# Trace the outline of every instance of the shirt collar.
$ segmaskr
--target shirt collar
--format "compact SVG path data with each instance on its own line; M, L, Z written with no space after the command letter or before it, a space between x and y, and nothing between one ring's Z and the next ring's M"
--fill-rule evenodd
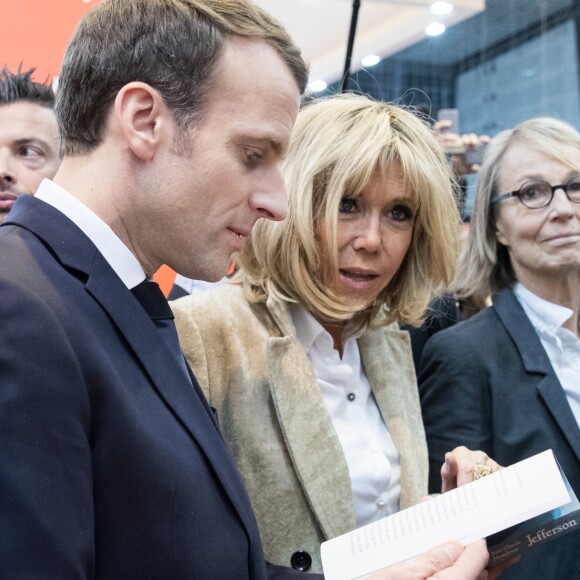
M322 335L328 336L332 346L333 344L330 335L321 324L303 304L292 303L290 306L290 312L296 331L297 338L304 348L307 354L309 353L317 339ZM344 345L352 339L357 339L366 331L366 326L358 327L352 333L353 325L347 322L344 332L345 339Z
M554 336L562 326L573 314L572 310L563 306L546 300L535 294L518 282L514 285L513 290L518 300L524 309L533 326L539 331Z
M76 224L94 244L105 259L127 287L132 288L144 280L146 276L143 269L135 256L106 223L102 219L79 200L64 189L52 181L44 179L36 192L35 197L54 207Z

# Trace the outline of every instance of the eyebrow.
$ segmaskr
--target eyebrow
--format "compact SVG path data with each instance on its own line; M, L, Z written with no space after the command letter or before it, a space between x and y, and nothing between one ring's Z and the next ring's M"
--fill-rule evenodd
M417 195L410 194L406 194L403 196L398 196L391 201L392 204L404 204L409 205L412 209L417 210L419 206L419 199Z
M545 177L541 177L537 175L527 175L520 178L522 181L522 186L527 182L542 181L547 183L551 182ZM568 176L564 178L564 183L580 173L580 169L578 170L571 168L566 175Z
M25 137L14 140L14 145L21 146L29 144L39 144L47 148L51 148L48 142L40 138L36 137Z
M265 145L272 149L273 151L281 156L285 155L285 150L286 148L279 139L270 134L264 136L258 137L254 137L250 136L247 138L251 141Z

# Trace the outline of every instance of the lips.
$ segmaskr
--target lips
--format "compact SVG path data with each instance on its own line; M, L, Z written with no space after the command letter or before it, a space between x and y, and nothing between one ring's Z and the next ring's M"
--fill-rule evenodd
M377 273L373 271L356 268L349 269L345 269L341 268L339 271L341 275L354 281L370 281L374 280L378 277Z
M0 210L5 212L10 211L14 204L18 196L13 194L3 191L5 192L0 192Z
M241 251L245 245L245 241L249 234L249 230L230 226L227 229L230 233L233 240L234 251Z
M557 235L547 238L544 241L547 243L554 245L564 245L568 244L575 243L580 240L580 232L571 232L568 233Z
M229 227L228 229L235 234L241 237L245 238L249 235L250 231L251 230L247 230L233 227Z
M344 286L357 291L368 291L376 287L376 282L379 278L379 274L374 271L357 268L339 268L339 280Z

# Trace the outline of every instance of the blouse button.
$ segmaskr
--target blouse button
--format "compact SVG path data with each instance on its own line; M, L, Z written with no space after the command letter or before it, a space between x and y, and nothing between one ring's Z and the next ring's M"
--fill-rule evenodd
M354 393L348 393L347 398L347 400L351 402L355 400L356 397Z
M312 563L312 559L309 553L305 551L300 550L291 555L291 564L292 568L302 571L306 571L310 568Z

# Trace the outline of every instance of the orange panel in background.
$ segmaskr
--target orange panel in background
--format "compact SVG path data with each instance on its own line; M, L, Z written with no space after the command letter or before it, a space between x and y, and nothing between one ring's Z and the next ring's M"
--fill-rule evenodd
M36 68L34 80L42 82L59 74L60 64L70 37L81 18L99 0L0 0L0 21L2 25L2 33L0 37L0 66L6 65L14 72L21 62L24 70Z
M168 296L169 292L170 292L173 285L176 274L174 271L167 266L163 265L154 275L154 279L159 285L165 296Z
M0 37L0 67L7 66L14 73L21 62L24 70L35 68L34 80L41 82L59 75L61 61L70 38L76 26L84 14L100 0L0 0L0 23L2 23L2 33ZM166 296L171 291L176 273L164 265L154 276Z

